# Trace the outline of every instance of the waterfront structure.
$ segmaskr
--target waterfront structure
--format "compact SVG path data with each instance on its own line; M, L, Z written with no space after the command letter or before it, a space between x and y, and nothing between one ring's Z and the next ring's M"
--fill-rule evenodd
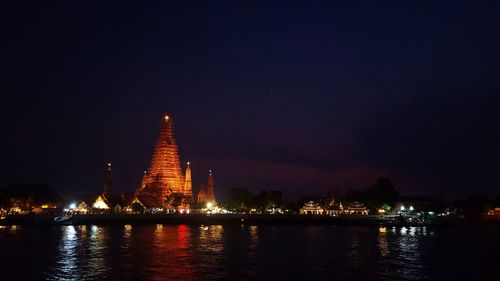
M399 201L395 203L392 213L396 215L401 214L407 215L407 214L419 212L425 212L438 213L444 210L446 205L440 200L435 198L425 197L410 197L404 196L406 197L400 197Z
M359 202L355 201L356 202L352 202L345 205L347 206L344 208L342 213L344 214L351 215L368 215L369 211L368 208L365 207L365 205Z
M342 203L335 200L335 197L333 193L330 194L329 200L325 208L325 214L331 216L336 216L340 215L343 211L343 208Z
M496 208L492 208L487 211L487 215L491 216L495 216L500 217L500 207L494 207Z
M62 207L58 197L55 192L52 186L44 184L30 183L18 183L16 184L9 184L4 187L0 187L0 213L2 209L11 214L27 214L31 212L46 213L50 213L57 210L58 208Z
M161 212L164 210L164 206L163 202L157 201L157 198L150 196L146 194L143 194L143 195L139 197L135 197L128 205L128 206L124 209L126 213L156 213Z
M343 208L342 203L337 203L339 204L328 205L325 209L325 214L329 215L330 216L337 216L343 213Z
M104 212L121 213L124 205L124 203L119 196L115 196L111 195L106 196L102 194L97 197L97 198L92 205L92 206L94 210L95 211L99 213ZM85 202L81 202L79 206L80 208L80 205L85 204ZM75 209L75 211L79 211L79 207L78 209ZM85 211L83 212L87 212L86 208Z
M75 211L82 214L86 214L88 211L88 205L87 205L84 201L80 202L75 210Z
M324 209L320 207L321 206L317 203L313 201L310 201L304 204L304 205L299 211L300 214L311 215L322 215L324 211Z
M165 201L167 196L172 193L180 193L186 196L192 196L191 170L188 163L185 179L182 174L178 152L178 148L173 133L173 120L168 114L164 114L160 124L160 134L156 145L154 151L151 163L149 169L145 172L140 186L137 192L137 196L140 201L142 197L153 197L155 202L158 202L167 208Z

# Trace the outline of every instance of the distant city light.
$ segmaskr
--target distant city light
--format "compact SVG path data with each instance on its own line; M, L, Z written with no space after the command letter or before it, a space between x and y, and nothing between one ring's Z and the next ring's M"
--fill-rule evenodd
M206 206L208 209L212 208L213 205L212 202L207 202Z
M400 208L401 211L404 211L405 209L404 205L403 207L402 205Z
M76 207L76 202L75 204L74 202L70 204L69 207L71 209L75 209Z
M410 206L409 210L412 211L414 210L413 206Z

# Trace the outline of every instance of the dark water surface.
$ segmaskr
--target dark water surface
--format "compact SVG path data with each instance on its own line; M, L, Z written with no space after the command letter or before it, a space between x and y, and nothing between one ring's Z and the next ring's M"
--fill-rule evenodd
M122 226L66 226L56 227L0 226L0 280L239 280L496 280L500 280L500 227L472 228L384 227L308 226L208 226L126 225Z

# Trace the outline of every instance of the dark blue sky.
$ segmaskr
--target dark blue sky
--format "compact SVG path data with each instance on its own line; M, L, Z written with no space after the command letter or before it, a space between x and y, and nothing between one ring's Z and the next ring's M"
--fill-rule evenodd
M110 160L114 165L115 191L135 189L148 165L158 133L161 114L169 111L173 117L175 133L182 162L191 161L196 191L200 182L205 182L208 169L214 169L217 194L223 197L231 187L246 186L255 191L263 189L282 189L290 198L306 194L322 194L333 187L340 191L352 188L367 188L379 175L390 176L403 194L441 193L451 198L479 191L497 196L500 185L500 4L496 1L278 1L243 1L239 3L220 1L162 1L147 3L116 1L37 3L14 1L0 6L2 70L0 89L2 97L0 183L35 181L52 184L65 194L93 193L102 189L105 164Z

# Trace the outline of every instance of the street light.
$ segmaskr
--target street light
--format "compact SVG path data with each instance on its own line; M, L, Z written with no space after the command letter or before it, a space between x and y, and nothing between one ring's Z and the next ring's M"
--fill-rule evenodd
M404 205L403 207L402 205L400 208L401 211L404 211L405 209Z
M76 202L75 204L74 202L70 204L69 207L71 209L75 209L76 207Z
M414 210L413 206L410 206L409 210L412 211Z

